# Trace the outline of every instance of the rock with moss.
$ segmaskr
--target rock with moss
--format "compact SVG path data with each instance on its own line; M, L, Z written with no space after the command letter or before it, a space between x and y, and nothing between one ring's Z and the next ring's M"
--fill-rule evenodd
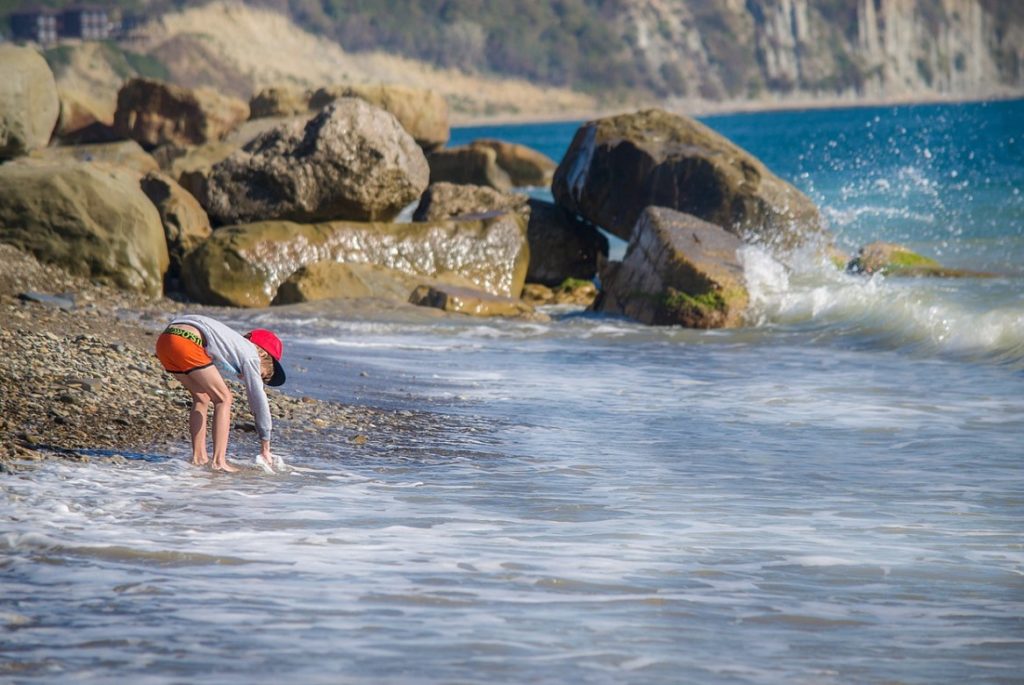
M535 306L544 305L570 305L586 307L592 306L598 295L598 289L592 280L568 278L557 286L551 287L537 283L527 283L524 287L522 296L523 300Z
M340 98L359 98L394 115L426 153L442 148L450 138L449 114L447 102L441 94L431 90L400 85L377 84L367 85L332 86L318 89L309 97L309 106L314 112Z
M193 196L169 177L159 172L149 172L140 180L140 187L158 210L164 230L170 260L167 275L168 282L173 283L180 277L181 265L185 254L197 248L209 238L211 231L209 220L205 212Z
M151 79L137 78L127 81L118 92L117 107L114 117L114 128L119 136L134 139L148 150L163 144L196 145L222 139L248 118L249 111L247 103L204 87L191 89Z
M594 306L595 311L624 315L647 325L679 325L692 328L726 328L742 326L748 297L737 252L743 245L739 238L720 227L674 210L653 207L647 209L640 217L622 262L610 262L601 273L602 291Z
M396 224L384 223L334 222L311 224L287 222L261 222L218 229L204 244L185 257L183 268L183 280L188 294L197 301L208 304L249 307L266 307L274 300L282 283L302 267L325 261L353 264L372 264L414 275L436 278L458 277L482 290L503 296L518 297L523 286L530 255L522 217L509 213L485 219Z
M35 49L7 44L0 44L0 125L0 160L21 156L34 149L46 146L57 123L60 110L60 103L55 78L47 62Z
M421 285L414 290L409 299L412 304L439 309L446 312L463 314L479 317L536 318L536 313L532 305L520 299L500 296L470 288L455 286L435 286Z
M502 192L507 192L512 189L513 183L508 173L497 164L497 152L489 148L465 145L434 151L428 155L431 183L445 182L455 184L486 186Z
M429 171L423 152L392 115L359 99L345 98L334 102L304 124L297 120L277 126L256 137L241 149L213 166L200 190L199 199L216 225L272 220L311 222L333 220L388 221L421 195L427 186Z
M509 176L513 185L517 187L534 186L549 187L557 165L555 161L542 153L527 146L494 139L477 139L470 143L470 147L486 148L493 149L496 154L496 162Z
M876 241L861 248L857 256L846 265L849 272L869 275L877 273L889 276L918 277L977 277L990 275L945 267L935 260L917 253L902 245L880 241Z
M737 235L754 238L773 245L792 246L820 236L823 230L818 210L804 194L769 171L758 159L695 119L655 109L590 121L580 128L554 176L552 190L556 203L570 211L628 241L641 213L649 206L665 207L684 212L720 226Z
M0 166L0 242L10 243L32 253L41 261L59 265L74 274L91 278L152 296L161 294L169 259L163 229L158 212L139 186L140 175L129 170L92 163L43 161L25 159Z

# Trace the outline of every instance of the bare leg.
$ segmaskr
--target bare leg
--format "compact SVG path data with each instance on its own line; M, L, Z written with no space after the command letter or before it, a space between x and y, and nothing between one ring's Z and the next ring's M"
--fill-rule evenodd
M195 404L190 419L190 431L194 421L201 432L202 456L206 456L205 447L205 425L206 409L211 401L214 407L213 428L213 437L214 451L212 469L233 472L238 470L227 462L226 458L230 426L232 395L217 369L212 366L186 374L175 374L192 394L194 399L205 397L206 401L200 417L196 417L198 408ZM195 461L197 433L193 431L193 456ZM206 463L202 459L197 463Z
M204 393L192 393L192 407L189 417L189 426L192 444L192 464L199 466L207 464L209 460L206 444L207 413L210 402L209 396Z

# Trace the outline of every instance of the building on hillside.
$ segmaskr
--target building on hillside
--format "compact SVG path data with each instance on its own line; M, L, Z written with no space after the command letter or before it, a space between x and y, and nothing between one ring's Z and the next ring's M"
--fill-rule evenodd
M52 44L57 42L59 35L60 22L57 14L48 10L33 10L11 14L9 21L12 38L19 41L31 41L44 45Z
M113 25L106 9L95 7L82 6L68 9L62 12L59 33L61 38L78 38L84 40L105 40L112 37Z

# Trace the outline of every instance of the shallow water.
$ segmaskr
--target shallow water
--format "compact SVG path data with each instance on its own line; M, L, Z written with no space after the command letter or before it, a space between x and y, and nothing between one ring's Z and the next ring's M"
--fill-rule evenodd
M47 463L26 474L0 476L0 677L16 682L408 683L1011 683L1024 665L1024 476L1024 290L1019 257L1024 220L1010 190L1000 218L979 220L988 206L940 192L948 216L971 216L964 234L941 239L932 193L880 197L900 212L884 227L846 187L865 188L859 173L871 165L825 164L815 153L819 131L852 131L859 119L908 127L914 139L944 139L935 122L992 115L988 107L932 109L928 132L913 130L918 109L749 116L711 121L739 139L745 130L776 132L780 147L801 139L792 129L804 121L806 143L791 175L834 217L850 210L853 219L836 227L840 243L912 234L925 246L947 241L945 260L1001 272L998 279L911 281L846 276L799 255L782 261L756 249L744 255L754 326L724 333L651 328L556 307L552 324L435 318L415 313L361 314L327 305L239 313L235 324L275 326L286 341L292 392L391 409L427 411L429 428L394 440L353 444L345 430L319 432L276 448L295 469L286 475L217 476L185 465L185 439L167 461ZM997 155L972 175L1012 189L1021 186L1021 166Z

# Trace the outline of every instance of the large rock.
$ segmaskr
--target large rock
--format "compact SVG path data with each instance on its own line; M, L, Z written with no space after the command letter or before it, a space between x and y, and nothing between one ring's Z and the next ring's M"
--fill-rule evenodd
M185 257L182 280L190 297L208 304L254 307L270 305L282 283L301 267L324 261L373 264L411 274L435 278L459 277L487 292L517 298L524 284L529 252L522 217L509 213L477 220L395 224L344 222L301 224L286 222L264 222L217 229L206 243Z
M785 246L798 244L822 230L818 208L799 190L771 173L760 161L719 134L695 120L656 109L591 121L580 128L553 178L552 191L558 205L627 240L640 215L647 206L669 207L727 228L730 232Z
M303 126L296 121L278 126L257 137L237 152L212 167L199 198L215 224L229 224L268 220L286 220L306 222L340 219L379 221L392 219L407 205L420 196L428 184L429 170L422 151L392 115L359 99L348 98L333 102Z
M67 146L49 147L32 153L31 158L52 161L69 161L101 163L132 170L141 174L157 171L159 167L155 159L133 140L123 140L115 142Z
M440 182L432 184L424 194L413 216L414 221L437 220L461 216L469 216L496 211L514 211L528 220L528 236L531 257L527 277L528 282L556 286L568 279L590 280L596 275L599 264L607 258L609 247L607 238L592 226L583 222L554 204L519 194L504 193L485 186L465 185Z
M33 253L42 261L58 264L73 273L110 282L121 287L155 296L160 294L169 259L159 213L139 187L139 175L131 171L98 164L26 160L0 165L0 241L13 244Z
M208 216L194 197L169 177L155 171L147 174L141 179L140 186L146 195L158 210L163 227L170 260L167 275L168 280L172 281L179 278L184 255L200 246L212 234Z
M529 186L549 186L557 165L555 161L538 151L523 145L491 139L479 139L473 141L469 146L493 149L497 155L496 159L498 166L508 173L513 185L518 187Z
M512 194L499 191L487 186L438 182L430 185L421 197L418 205L413 214L413 221L435 221L462 216L488 213L498 211L512 211L529 217L528 196L521 194Z
M310 95L304 90L294 86L283 84L264 88L257 93L249 100L250 119L299 115L308 112Z
M333 261L320 261L301 267L285 280L279 287L272 305L292 304L330 299L354 299L367 298L384 299L400 302L408 302L413 291L425 283L438 287L445 285L458 285L470 287L473 283L457 274L446 274L438 278L429 278L373 264L359 263L341 263Z
M60 104L55 78L47 63L35 49L4 44L0 44L0 137L0 160L20 156L33 149L43 147L47 145L57 123L60 112Z
M651 207L644 211L635 228L623 262L610 262L601 274L602 292L594 306L597 311L623 315L646 324L709 328L735 327L741 325L748 302L742 267L738 262L737 251L743 244L739 238L719 227L689 215L663 208Z
M60 114L55 137L63 143L78 144L107 143L116 139L113 123L115 108L115 102L105 102L98 98L71 88L59 86Z
M436 151L428 155L431 183L447 182L457 184L464 184L490 187L502 192L510 191L513 184L507 172L498 165L496 152L490 148L465 145Z
M846 268L849 272L869 275L877 273L887 276L954 278L982 278L993 277L991 273L979 272L947 267L942 265L934 259L921 255L902 245L888 242L877 241L861 247L857 257L849 261Z
M340 98L354 97L362 99L393 114L401 124L413 137L423 150L428 152L444 147L450 136L448 107L445 98L435 91L399 85L354 85L325 87L314 92L309 99L309 107L315 111Z
M606 261L609 251L609 241L598 229L580 220L557 205L537 199L530 199L528 205L530 210L528 230L531 258L527 278L528 282L554 286L560 285L567 279L591 280L595 277L600 266Z
M147 148L153 148L162 144L197 145L221 139L248 118L249 111L246 103L208 88L190 89L150 79L136 78L126 83L119 91L113 127L120 136L134 139Z
M519 299L499 296L470 288L454 286L435 286L421 285L414 290L409 299L410 303L420 306L431 307L451 313L457 313L480 317L506 317L517 318L532 317L535 313L533 306Z

